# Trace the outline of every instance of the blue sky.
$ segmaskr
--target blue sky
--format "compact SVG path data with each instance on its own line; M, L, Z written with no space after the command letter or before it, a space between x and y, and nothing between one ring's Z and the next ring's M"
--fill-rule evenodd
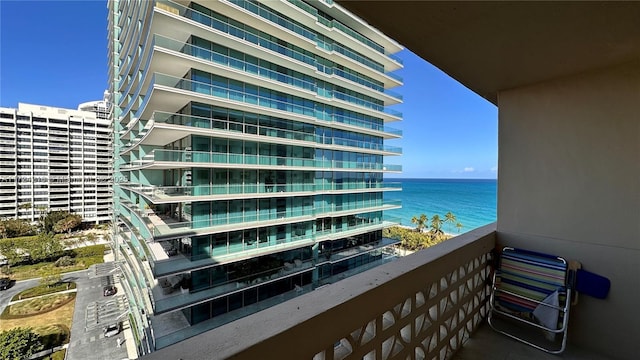
M107 38L106 1L26 1L0 0L0 107L17 107L18 102L73 108L83 102L101 99L103 91L107 88ZM403 165L403 174L388 177L421 178L495 178L497 173L497 108L409 51L405 50L399 54L406 67L397 73L404 78L404 87L393 90L404 95L404 103L393 107L403 113L404 121L387 124L391 127L403 130L403 139L388 141L388 145L403 147L403 157L385 157L385 163Z

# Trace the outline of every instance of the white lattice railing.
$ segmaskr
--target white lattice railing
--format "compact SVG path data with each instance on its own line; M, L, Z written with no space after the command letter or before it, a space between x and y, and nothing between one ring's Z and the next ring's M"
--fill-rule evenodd
M489 263L495 243L495 225L487 225L428 249L378 267L213 330L151 354L149 358L200 359L311 359L315 360L356 359L380 360L385 359L448 359L459 349L470 335L481 323L487 312Z

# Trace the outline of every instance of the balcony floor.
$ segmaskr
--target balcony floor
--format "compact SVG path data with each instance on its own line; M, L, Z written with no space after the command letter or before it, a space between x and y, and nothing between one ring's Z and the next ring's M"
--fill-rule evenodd
M464 345L462 349L454 356L453 360L483 360L487 359L496 360L556 360L560 359L581 360L587 359L592 360L609 360L609 358L573 346L569 343L564 353L560 355L554 355L546 353L507 337L494 331L489 325L485 323L478 329ZM569 342L572 336L569 332Z

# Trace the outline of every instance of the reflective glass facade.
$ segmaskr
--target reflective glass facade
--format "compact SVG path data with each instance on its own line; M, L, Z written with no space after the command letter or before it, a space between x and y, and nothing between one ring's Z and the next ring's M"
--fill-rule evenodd
M403 84L393 72L403 66L394 55L402 47L333 3L290 1L238 1L194 2L109 0L109 68L115 132L114 245L121 266L139 353L147 353L195 335L390 260L393 241L382 237L382 229L397 222L384 216L384 211L401 206L383 193L401 190L397 184L382 181L386 173L400 173L401 167L386 161L402 153L400 148L386 143L402 136L400 132L386 125L403 117L391 106L402 102L402 97L390 90Z

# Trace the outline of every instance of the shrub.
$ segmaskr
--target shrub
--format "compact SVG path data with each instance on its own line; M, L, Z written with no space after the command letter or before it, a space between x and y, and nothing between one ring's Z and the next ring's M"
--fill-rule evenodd
M42 349L42 345L37 334L30 328L21 328L19 327L0 333L0 358L5 359L22 359L31 357L34 354Z
M4 266L0 266L0 274L5 275L10 275L14 272L13 271L10 266L6 265L2 265Z
M102 256L107 248L105 245L94 245L90 246L73 249L72 252L76 258L80 258L98 256Z
M76 260L71 257L67 255L65 255L56 260L54 264L55 264L56 267L61 267L74 265L76 264Z
M52 287L62 282L61 274L60 273L56 273L54 274L48 275L41 278L40 282L42 286Z

